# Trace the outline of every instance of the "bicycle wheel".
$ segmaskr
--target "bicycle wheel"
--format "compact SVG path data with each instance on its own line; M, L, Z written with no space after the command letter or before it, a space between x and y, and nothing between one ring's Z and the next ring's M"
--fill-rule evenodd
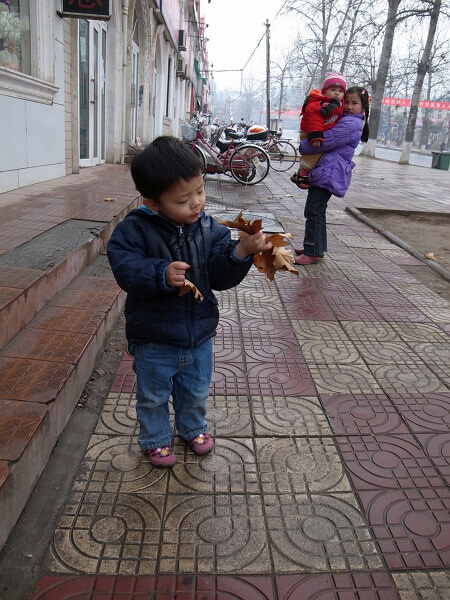
M270 166L270 160L268 155L264 149L256 145L248 144L242 144L231 156L229 166L233 178L240 183L246 185L253 185L262 181L267 176Z
M194 153L201 163L202 167L202 171L204 175L206 171L207 160L204 151L198 146L195 143L191 142L185 142L190 151Z
M267 153L269 154L271 167L276 171L281 172L289 170L295 163L297 158L297 151L293 144L287 141L279 140L273 140L266 149Z

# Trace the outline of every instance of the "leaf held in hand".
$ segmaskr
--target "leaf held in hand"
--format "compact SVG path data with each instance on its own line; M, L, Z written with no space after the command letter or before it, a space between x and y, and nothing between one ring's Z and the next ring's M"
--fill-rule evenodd
M234 221L229 221L217 220L222 224L230 228L233 228L251 235L252 234L256 233L262 229L262 219L256 219L255 221L251 222L243 217L243 213L241 211Z
M202 302L204 298L203 296L195 285L190 281L186 279L185 279L182 287L180 287L179 294L177 295L182 296L190 292L194 293L195 300Z
M273 281L276 270L289 271L297 276L299 275L298 270L293 267L294 261L292 250L287 248L289 243L286 239L292 240L293 236L289 233L276 233L266 237L267 241L272 243L272 249L259 253L254 255L253 263L260 273L266 273L269 280ZM232 228L238 229L240 237L244 237L262 230L262 219L258 219L252 222L244 218L241 211L234 221L218 221L222 224Z

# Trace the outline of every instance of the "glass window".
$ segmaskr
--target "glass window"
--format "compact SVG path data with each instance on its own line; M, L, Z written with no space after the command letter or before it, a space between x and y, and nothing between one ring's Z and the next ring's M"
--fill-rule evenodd
M0 0L0 66L6 67L11 69L29 74L31 73L30 56L30 29L29 6L28 0Z

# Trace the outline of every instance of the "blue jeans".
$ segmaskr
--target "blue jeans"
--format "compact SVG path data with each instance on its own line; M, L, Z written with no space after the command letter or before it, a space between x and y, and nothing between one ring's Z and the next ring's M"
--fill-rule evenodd
M198 347L188 350L164 344L153 343L133 346L132 351L134 358L133 366L137 379L137 417L140 427L138 442L142 450L170 445L172 437L172 430L169 418L169 398L172 394L176 430L186 440L206 431L206 405L212 373L212 341L208 340Z
M306 220L303 249L306 256L318 256L327 250L326 215L326 210L328 202L332 194L327 190L319 187L311 186L309 189L304 211L304 216Z

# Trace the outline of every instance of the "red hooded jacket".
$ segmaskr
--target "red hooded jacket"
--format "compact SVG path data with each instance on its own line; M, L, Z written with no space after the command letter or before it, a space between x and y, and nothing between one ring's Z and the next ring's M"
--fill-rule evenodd
M306 99L301 112L302 117L300 125L302 131L306 132L308 141L313 141L318 140L324 142L324 137L323 132L333 127L342 116L344 105L343 101L339 102L337 99L326 97L317 89L313 89Z

